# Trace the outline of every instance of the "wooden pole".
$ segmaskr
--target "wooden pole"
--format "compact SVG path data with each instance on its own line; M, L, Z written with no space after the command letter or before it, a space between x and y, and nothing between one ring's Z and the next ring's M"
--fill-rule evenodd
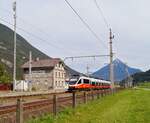
M74 90L73 92L72 95L73 93L72 100L72 107L75 108L76 106L76 92Z
M98 89L97 92L97 99L100 99L100 94Z
M92 100L94 100L94 91L92 89Z
M87 103L87 94L88 93L84 92L84 103Z
M55 93L53 96L53 113L55 117L57 114L57 97Z
M23 104L20 98L19 100L18 98L17 103L16 116L16 123L23 123Z

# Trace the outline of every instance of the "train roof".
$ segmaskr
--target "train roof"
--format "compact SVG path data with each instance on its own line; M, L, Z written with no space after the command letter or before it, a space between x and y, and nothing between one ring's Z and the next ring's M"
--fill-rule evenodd
M81 75L80 79L90 79L92 81L96 81L105 83L109 83L110 84L112 82L100 79L93 78L82 76Z

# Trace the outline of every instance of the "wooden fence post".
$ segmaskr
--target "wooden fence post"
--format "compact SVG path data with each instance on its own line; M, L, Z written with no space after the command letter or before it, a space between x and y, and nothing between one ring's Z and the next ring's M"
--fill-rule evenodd
M72 97L72 107L75 108L76 106L76 92L74 91L71 93L73 94Z
M92 89L92 100L94 100L94 91Z
M84 103L87 103L87 94L88 93L84 92Z
M106 96L104 94L104 90L102 90L102 97Z
M23 104L21 99L17 99L17 105L16 109L17 107L16 112L16 123L23 123Z
M109 89L109 93L111 96L111 89Z
M105 94L107 97L108 93L107 88L105 91Z
M53 113L55 117L57 114L57 97L55 93L53 96Z
M97 91L97 98L98 100L100 98L100 94L98 89Z

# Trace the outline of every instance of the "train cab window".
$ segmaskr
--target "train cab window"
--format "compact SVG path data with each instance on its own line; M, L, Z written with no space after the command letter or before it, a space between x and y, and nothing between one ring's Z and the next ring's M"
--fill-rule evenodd
M76 81L69 81L69 85L75 85L76 83Z
M85 84L89 84L89 80L87 79L83 79L83 81Z
M78 82L78 84L81 84L81 78Z

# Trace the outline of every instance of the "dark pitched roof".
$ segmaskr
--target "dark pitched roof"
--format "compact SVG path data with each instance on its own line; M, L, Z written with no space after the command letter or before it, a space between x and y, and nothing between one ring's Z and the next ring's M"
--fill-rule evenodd
M63 61L59 58L51 58L53 59L48 59L42 60L32 61L32 68L36 68L45 67L53 67L57 64ZM22 64L21 68L29 68L29 61L27 62L23 65Z

